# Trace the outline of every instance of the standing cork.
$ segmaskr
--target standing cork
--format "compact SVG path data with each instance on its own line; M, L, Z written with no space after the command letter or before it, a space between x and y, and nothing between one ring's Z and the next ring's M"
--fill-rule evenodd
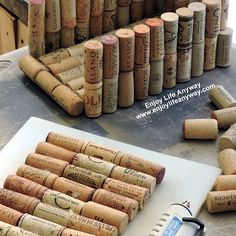
M104 0L104 10L107 11L111 11L116 9L117 5L117 0Z
M215 68L216 64L215 65L216 57L216 53L217 41L217 37L213 38L205 38L205 42L204 57L204 70L211 70Z
M50 1L46 1L46 20L45 22L46 32L55 32L53 33L60 31L61 27L61 15L60 4L60 0L54 0Z
M177 53L176 53L168 55L166 54L165 53L164 62L164 68L163 77L164 75L163 82L163 87L166 88L172 88L176 86L176 77L177 71L176 73L177 67Z
M94 17L99 16L103 14L104 4L104 0L93 0L89 1L91 2L91 8L90 13L91 17Z
M189 0L175 0L175 8L178 9L183 7L187 7L189 3Z
M161 94L160 93L162 92L163 84L163 60L155 60L151 61L150 79L149 82L149 89L148 93L151 95Z
M138 21L143 19L144 11L144 2L146 1L142 0L133 0L131 1L130 10L130 16L131 22L133 22Z
M90 14L91 5L90 0L76 0L76 13L77 23L80 22L89 22Z
M219 146L220 150L228 149L228 148L232 149L236 149L236 124L233 125L220 137L219 142Z
M129 25L130 19L130 5L123 6L119 6L118 4L117 8L116 17L116 28L119 28L124 27L128 25Z
M228 18L229 4L229 0L221 0L221 14L220 29L221 31L225 30L227 26Z
M236 175L222 175L218 177L215 183L215 190L218 191L219 191L236 190Z
M103 23L102 30L103 34L107 33L115 29L116 27L116 8L115 10L109 11L104 11L103 14Z
M46 32L46 50L47 54L49 52L53 52L59 49L60 49L60 31L56 32Z
M191 71L191 76L194 77L198 77L202 75L203 74L204 60L204 42L202 43L196 43L192 44L192 63L191 61L192 66Z
M76 43L80 43L88 39L89 37L89 21L85 21L87 22L77 22L75 34Z
M61 13L62 27L65 28L74 28L76 25L76 0L61 0Z
M103 23L103 14L101 14L101 15L93 17L90 18L89 25L89 35L91 39L91 37L95 37L101 35L102 35Z
M75 44L75 29L73 28L62 28L61 30L60 41L61 47L66 48L71 46Z
M236 173L236 151L232 149L226 149L222 151L221 151L218 156L219 165L225 175L235 175Z
M15 210L0 204L0 221L2 221L9 224L16 226L17 226L20 220L23 215L21 212Z

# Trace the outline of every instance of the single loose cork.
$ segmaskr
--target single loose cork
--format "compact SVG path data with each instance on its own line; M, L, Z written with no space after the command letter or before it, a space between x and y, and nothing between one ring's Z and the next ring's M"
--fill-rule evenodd
M84 77L80 77L76 79L74 79L66 83L66 87L67 86L73 90L74 91L76 91L82 89L84 85Z
M84 75L84 66L79 66L81 67L76 67L65 71L58 74L56 76L57 79L64 84L65 84L70 81L80 77Z
M214 190L217 191L223 191L232 190L236 190L236 175L221 175L216 179L215 186Z
M61 29L60 42L61 47L65 48L75 45L75 28L66 28L64 27Z
M46 32L45 45L46 43L46 53L48 53L53 52L59 49L60 49L60 31L56 32Z
M88 22L90 17L91 1L89 0L76 0L76 13L77 23L80 22Z
M130 6L130 18L131 22L133 22L138 21L143 19L144 11L144 0L132 0Z
M76 230L74 230L66 228L66 229L63 230L60 236L95 236L95 234L91 234Z
M103 20L102 33L104 34L109 32L115 29L116 27L116 9L112 11L104 11L103 14Z
M60 0L53 0L51 1L46 1L46 17L45 22L46 32L55 32L53 33L60 31L61 27L61 12L60 5L61 7Z
M177 68L177 53L176 53L168 55L166 54L165 53L164 61L163 82L163 87L166 88L172 88L176 86L176 82Z
M21 212L15 210L5 206L1 204L0 205L0 221L2 221L9 224L16 226L17 226L20 220L23 215Z
M163 84L163 60L158 60L154 61L153 59L150 64L150 73L149 88L148 93L151 95L160 94L162 92Z
M125 5L127 6L117 6L116 15L116 28L121 28L126 26L129 25L130 21L130 5Z
M91 17L89 23L89 34L90 38L95 37L102 35L103 25L103 14L100 15L95 17Z
M234 97L221 85L216 85L214 88L210 89L208 94L209 98L214 104L218 108L220 109L232 107L236 106L236 101Z
M77 22L75 34L75 37L76 43L80 43L88 39L89 37L89 21L85 21L87 22Z
M104 0L104 11L111 11L116 9L117 5L117 0Z
M192 45L192 61L191 76L194 77L198 77L202 75L203 74L204 60L204 41L203 43L193 44Z
M227 212L236 210L236 201L235 203L236 195L236 190L230 190L226 191L219 191L209 192L207 196L207 208L210 213Z
M204 70L211 70L215 68L216 64L215 65L216 59L216 53L217 41L217 37L215 38L205 38L205 42L204 57Z
M221 14L220 29L221 31L226 29L228 21L229 4L229 0L221 0Z
M217 120L219 128L228 128L235 123L236 123L236 107L228 108L227 108L215 111L212 112L211 115L212 118Z
M220 137L219 142L219 146L220 150L229 149L236 149L236 124L233 125Z
M74 28L76 25L76 0L61 0L61 19L62 27L65 28Z
M225 175L235 175L236 173L236 151L233 149L226 149L222 151L221 151L218 156L219 165Z
M189 3L189 0L175 0L175 7L176 9L184 7L187 7Z

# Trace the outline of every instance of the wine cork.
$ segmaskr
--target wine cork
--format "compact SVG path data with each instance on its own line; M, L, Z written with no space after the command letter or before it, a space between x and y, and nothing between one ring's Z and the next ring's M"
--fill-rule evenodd
M45 53L45 37L44 35L36 36L38 35L34 36L36 35L30 35L28 38L29 55L33 56L34 58L38 58L44 55Z
M213 88L209 90L209 94L208 95L210 100L220 109L232 107L236 106L236 101L234 97L222 86L220 85L218 85Z
M232 149L225 149L219 153L218 158L219 165L225 175L235 175L236 173L236 151Z
M97 236L117 236L118 234L118 230L116 227L100 222L96 220L90 219L86 217L74 214L70 220L69 225L68 223L68 228L74 229L76 230L80 230L84 232L95 234Z
M104 0L104 11L111 11L116 9L117 5L117 0Z
M39 218L28 214L24 214L22 218L21 218L18 226L24 229L40 235L44 235L57 236L61 235L61 233L64 229L64 227L55 223L42 219Z
M60 0L53 0L51 1L46 1L46 13L45 24L45 28L46 32L54 33L60 31L61 27L61 11L60 6L61 8Z
M148 96L149 85L150 71L150 65L148 65L144 67L135 67L134 72L134 96L135 100L143 100L147 98Z
M211 115L212 118L217 120L219 128L228 128L235 123L236 123L236 107L231 107L233 108L227 108L215 111L212 112Z
M75 35L76 43L80 43L88 39L89 37L89 21L85 21L87 22L77 22L76 30Z
M218 37L217 42L216 61L216 65L222 67L226 67L230 65L231 63L231 53L232 41L233 31L231 28L226 28L224 31L220 31Z
M207 38L213 38L217 37L218 34L220 29L220 23L221 17L220 19L221 9L221 1L217 0L203 0L202 3L204 3L206 6L206 21L205 34Z
M194 77L198 77L202 75L203 74L204 58L204 41L203 43L193 44L192 45L192 61L191 76Z
M80 214L83 207L85 203L82 201L74 198L65 194L58 192L59 191L48 190L48 192L47 190L43 196L42 201L42 202L61 209L69 211L73 211L76 214Z
M236 190L230 190L226 191L221 191L209 192L207 196L207 208L210 213L226 212L231 211L235 211L236 209L236 200L235 202L236 196Z
M21 212L15 210L0 204L0 221L2 221L9 224L16 226L18 225L18 223L23 215Z
M59 177L54 183L52 187L52 189L59 192L64 193L72 197L85 202L91 200L93 194L95 190L92 188L81 184L70 180L65 178Z
M154 15L156 11L156 1L154 0L145 0L144 3L144 13L145 17L149 17Z
M21 165L17 170L16 175L30 180L42 185L46 187L51 188L54 182L58 177L58 176L49 172L49 171L37 169L33 167L25 165Z
M15 192L6 189L0 188L0 204L4 205L18 211L23 213L27 213L32 214L35 208L40 202L41 201L37 199L32 197Z
M183 135L185 139L216 139L218 134L218 125L216 120L210 119L186 119L183 124Z
M103 20L102 33L104 34L109 32L115 29L116 27L116 8L115 10L109 11L104 11L103 14Z
M186 82L190 80L191 76L191 70L192 52L192 48L187 48L189 49L178 49L177 52L177 59L178 57L177 64L177 76L176 78L177 82Z
M165 53L164 62L163 83L163 87L166 88L172 88L176 86L176 82L177 68L177 53L176 53L168 55L166 54Z
M141 67L149 65L150 53L150 28L147 26L143 24L139 24L139 25L134 26L133 31L134 29L135 37L135 58L134 62L136 67Z
M84 99L85 113L87 117L94 118L99 117L102 113L102 81L100 81L100 82L96 84L92 84L85 82L84 85L84 90L85 88L84 95Z
M76 13L77 23L80 22L88 22L90 17L90 13L91 5L90 0L76 0Z
M33 197L37 198L37 199L41 200L43 196L48 189L48 188L45 187L41 185L27 179L23 178L19 176L13 175L9 175L6 179L4 183L4 188L8 189L12 191L27 195Z
M61 83L61 82L56 79L50 72L46 71L40 71L35 78L34 82L44 91L50 96L52 95L54 89L62 84Z
M46 66L53 64L54 64L58 63L67 58L71 56L70 55L69 52L65 49L58 49L57 51L49 53L39 58L38 60L44 64Z
M79 66L81 67L76 67L65 71L58 74L56 76L57 79L64 84L65 84L70 81L80 77L84 75L84 66Z
M144 11L144 2L146 1L142 0L132 0L130 6L130 18L131 22L135 22L143 19Z
M117 180L109 178L107 178L103 186L103 189L119 194L137 201L139 204L139 209L143 209L147 203L147 202L149 199L149 190L145 188L127 183Z
M177 14L170 12L166 12L168 13L163 13L161 16L161 18L164 22L164 31L165 49L165 54L172 54L176 53L177 49L177 44L178 26L179 17Z
M19 66L20 68L30 79L34 81L35 79L35 78L40 71L48 71L48 69L46 67L31 56L30 55L26 55L26 56L21 57L19 61Z
M67 86L73 90L74 91L76 91L82 89L84 84L84 77L79 77L79 78L72 80L66 83L66 87Z
M163 82L163 60L158 60L154 61L155 60L151 61L150 73L149 90L149 94L151 95L160 94L162 92Z
M100 15L95 17L91 17L89 23L89 34L90 38L102 35L103 23L103 14Z
M115 164L93 157L80 153L76 155L72 163L73 165L90 170L97 173L107 176L110 176L112 171L115 166Z
M76 152L70 151L61 147L51 144L47 142L40 142L37 146L35 152L39 154L55 158L69 163L73 163L72 162L76 154Z
M103 14L104 4L104 0L91 0L90 3L91 1L91 5L90 16L93 17L99 16Z
M118 88L118 106L123 108L132 106L134 102L134 76L133 71L129 72L121 72L119 75L119 80L118 78L119 83Z
M60 31L56 32L46 32L46 37L45 41L46 45L46 53L52 52L57 50L60 49Z
M85 89L83 88L81 89L76 91L76 93L82 98L80 99L84 99L84 93Z
M61 23L63 28L74 28L76 25L76 0L61 0Z
M175 0L175 8L178 9L183 7L187 7L189 3L189 0Z
M221 31L225 30L227 26L228 18L229 4L229 0L221 0L221 14L220 29Z
M204 42L205 34L205 25L206 11L206 7L203 3L199 2L192 2L194 3L190 3L188 6L194 13L194 18L193 33L193 37L192 39L193 43L202 43Z
M211 70L215 68L216 64L215 65L216 57L216 53L217 41L217 37L215 38L205 38L205 42L204 57L204 70Z
M129 25L130 21L130 5L125 5L127 6L117 6L116 15L116 26L117 28L121 28L126 26Z
M66 230L65 228L60 236L95 236L95 234L90 234L80 231L70 229L66 228Z
M128 223L128 215L125 213L109 207L101 205L97 203L93 202L87 202L82 210L82 211L81 215L87 217L91 219L97 219L102 222L115 226L118 229L119 233L123 233L127 227Z
M67 112L71 115L73 116L77 116L81 114L83 110L84 106L83 100L74 92L69 88L66 86L62 85L55 88L52 94L52 98Z
M236 175L221 175L216 179L215 186L215 190L218 191L219 191L236 190Z
M154 177L141 172L136 171L132 169L126 168L119 166L115 166L112 171L111 174L111 178L119 180L125 182L142 187L149 189L149 192L151 195L154 190L156 185L156 178Z
M50 172L60 176L63 174L64 170L68 164L67 162L53 158L43 155L35 153L30 153L27 157L25 163L25 164L39 169L46 170L50 171Z
M232 149L236 149L236 124L233 125L220 137L219 142L219 146L220 150L228 149L228 148Z
M71 46L75 44L75 28L67 28L63 27L61 30L60 41L61 47L66 48Z
M164 23L161 19L155 18L150 18L145 21L145 22L150 29L150 60L162 60L164 57Z
M118 76L111 79L107 79L103 78L103 94L102 111L104 113L112 113L116 111L117 109L118 90Z
M138 203L137 201L121 195L102 189L99 189L95 191L95 192L92 199L93 201L94 202L110 207L128 214L130 222L132 220L133 220L136 215L137 215L139 207L138 208Z

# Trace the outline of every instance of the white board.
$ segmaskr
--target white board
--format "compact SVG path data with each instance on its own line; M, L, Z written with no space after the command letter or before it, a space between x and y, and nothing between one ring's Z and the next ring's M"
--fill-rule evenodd
M205 200L207 194L213 186L216 178L221 173L220 169L210 166L155 152L144 149L88 133L37 118L32 117L25 124L2 150L0 153L0 185L2 186L7 175L14 174L16 170L24 161L28 153L33 152L36 146L40 141L44 141L48 133L52 131L59 132L69 135L79 137L83 139L92 141L127 152L141 156L146 159L156 162L165 166L166 168L166 175L163 182L156 188L149 202L144 210L140 211L138 215L129 225L123 236L144 236L148 234L157 221L159 217L167 208L170 204L178 202L179 203L189 200L191 203L191 210L194 216L197 216ZM186 236L190 236L193 235L193 228L187 227Z

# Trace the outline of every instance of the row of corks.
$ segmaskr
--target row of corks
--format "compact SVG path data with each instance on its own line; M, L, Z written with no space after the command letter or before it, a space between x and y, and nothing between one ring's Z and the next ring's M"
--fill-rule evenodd
M16 175L10 175L5 179L4 188L0 188L0 221L22 228L38 235L45 236L51 235L60 236L84 236L88 235L109 236L115 236L125 231L129 221L133 220L139 210L145 207L157 184L161 183L165 174L165 168L158 164L127 153L87 141L57 133L52 132L47 135L46 142L42 142L37 145L35 152L28 155L24 164L17 169ZM3 236L10 236L7 233Z

